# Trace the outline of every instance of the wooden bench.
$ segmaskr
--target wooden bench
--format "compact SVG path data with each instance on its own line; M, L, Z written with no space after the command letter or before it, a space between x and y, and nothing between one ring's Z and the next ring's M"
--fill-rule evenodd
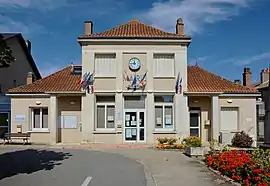
M6 133L4 136L4 143L2 144L6 145L4 144L12 142L12 139L21 139L23 141L23 145L24 145L29 142L30 134L31 133Z

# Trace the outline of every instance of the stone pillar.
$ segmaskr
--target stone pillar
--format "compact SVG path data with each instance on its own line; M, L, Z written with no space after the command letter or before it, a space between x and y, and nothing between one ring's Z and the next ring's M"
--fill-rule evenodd
M122 52L117 52L116 55L116 64L117 62L116 71L116 92L122 92L123 90L123 78L124 74L123 65L124 64L123 61L123 56Z
M148 92L152 93L154 89L154 85L153 72L153 52L147 52L147 71L148 69L147 76L147 83L146 88L147 92Z
M148 144L151 144L156 142L156 139L154 139L153 132L155 128L155 115L154 98L154 94L152 93L147 93L146 113L146 120L145 124L146 136L146 140Z
M211 105L212 110L211 108L212 114L211 112L212 117L211 121L212 137L213 139L218 140L219 138L219 132L220 130L219 123L220 125L219 120L220 111L219 102L219 97L217 96L213 96L212 98Z
M118 91L115 95L115 117L116 131L120 133L123 132L124 125L123 122L123 111L124 113L123 106L123 93L119 92Z
M59 129L58 124L58 101L56 96L54 95L53 94L50 98L49 116L50 130L50 134L51 144L56 144L58 141L58 127Z
M81 110L82 108L81 115L82 121L81 125L82 129L82 142L85 143L93 142L92 139L92 135L95 125L95 95L86 93L86 95L82 97ZM83 49L82 62L82 71L83 71L82 75L86 72L91 72L91 74L94 70L94 64L95 56L94 52L88 52L84 45Z
M183 138L184 137L188 137L190 134L190 129L189 131L190 124L189 115L188 100L187 96L178 94L176 94L174 100L174 120L175 128L179 136L179 137Z

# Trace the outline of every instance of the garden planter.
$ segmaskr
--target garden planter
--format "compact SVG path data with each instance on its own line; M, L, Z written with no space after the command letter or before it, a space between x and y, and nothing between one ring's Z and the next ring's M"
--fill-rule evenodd
M205 151L204 147L185 147L185 154L189 156L203 156L205 152L203 151Z

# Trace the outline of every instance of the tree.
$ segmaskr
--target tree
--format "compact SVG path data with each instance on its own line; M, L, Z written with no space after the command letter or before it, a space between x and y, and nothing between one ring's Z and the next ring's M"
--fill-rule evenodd
M13 57L11 49L8 47L4 39L2 34L0 34L0 68L9 67L11 63L15 62L15 58Z

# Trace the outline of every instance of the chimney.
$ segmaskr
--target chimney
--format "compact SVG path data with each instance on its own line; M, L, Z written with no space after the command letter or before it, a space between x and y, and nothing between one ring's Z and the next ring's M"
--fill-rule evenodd
M251 86L251 73L252 75L250 68L246 67L244 69L244 73L242 74L243 76L243 86L247 86L247 87Z
M88 35L92 35L93 31L93 25L92 21L86 21L84 22L85 28L85 33L83 34Z
M177 20L176 29L176 34L179 35L184 35L184 24L182 18L178 18Z
M30 40L26 40L25 42L29 53L31 54L31 41Z
M34 79L33 73L32 72L28 72L27 79L27 85L33 83Z
M263 83L269 80L270 68L265 68L261 71L260 76L261 74L261 83Z
M234 83L240 85L241 85L241 80L237 79L238 80L234 80Z

